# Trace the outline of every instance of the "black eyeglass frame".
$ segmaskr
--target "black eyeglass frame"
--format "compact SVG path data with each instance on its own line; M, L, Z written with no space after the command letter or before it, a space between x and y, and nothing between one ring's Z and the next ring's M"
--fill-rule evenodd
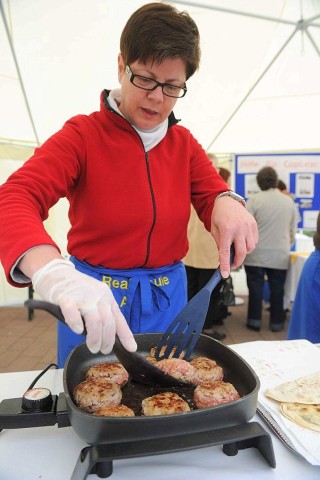
M182 98L186 95L187 91L187 88L185 83L184 86L179 86L168 83L165 83L159 82L152 78L139 75L133 73L129 65L126 65L126 71L129 75L129 79L132 84L136 87L143 90L149 91L153 91L157 89L159 87L161 87L162 91L162 93L166 96L173 98ZM137 85L134 82L135 77L148 80L154 82L155 84L152 88L148 88ZM170 95L164 92L164 87L167 87L166 86L180 89L183 93L183 94L178 96L172 95Z

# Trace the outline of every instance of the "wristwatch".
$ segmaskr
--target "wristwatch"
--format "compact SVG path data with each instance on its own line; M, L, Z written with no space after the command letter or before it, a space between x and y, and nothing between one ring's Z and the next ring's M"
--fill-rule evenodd
M243 205L244 207L246 206L246 202L244 198L236 193L232 191L226 191L221 193L216 197L215 201L220 198L226 196L228 196L233 199L237 201Z

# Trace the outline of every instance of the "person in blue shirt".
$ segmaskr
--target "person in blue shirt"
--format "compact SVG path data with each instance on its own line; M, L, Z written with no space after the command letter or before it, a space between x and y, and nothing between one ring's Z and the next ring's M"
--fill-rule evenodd
M315 249L308 258L305 263L301 273L290 319L287 338L290 340L295 339L306 339L313 343L320 343L320 211L317 218L317 230L313 237Z

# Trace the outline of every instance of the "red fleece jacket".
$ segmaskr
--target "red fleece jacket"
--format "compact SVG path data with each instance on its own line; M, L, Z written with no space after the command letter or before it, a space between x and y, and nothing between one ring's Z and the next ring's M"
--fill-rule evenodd
M69 216L71 227L68 236L68 253L93 265L117 269L127 269L141 267L151 268L163 266L181 260L188 250L187 227L190 214L190 200L209 230L213 205L216 195L229 189L214 168L203 149L186 128L174 124L170 126L164 139L147 153L138 134L124 118L105 105L106 90L101 96L101 110L87 116L79 115L67 121L61 130L48 139L20 169L16 171L0 189L0 257L9 283L18 286L10 277L10 270L20 256L32 247L44 244L57 246L44 229L43 222L47 217L49 209L62 197L67 197L70 203ZM171 113L170 120L175 119Z

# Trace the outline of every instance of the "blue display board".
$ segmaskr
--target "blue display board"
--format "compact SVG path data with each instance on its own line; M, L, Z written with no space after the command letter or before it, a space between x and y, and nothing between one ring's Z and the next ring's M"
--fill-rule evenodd
M277 171L279 178L287 185L287 189L292 195L296 203L299 210L301 220L298 225L299 228L307 230L316 230L316 221L320 207L320 153L294 153L292 154L240 154L235 156L235 191L239 194L247 198L260 190L256 182L256 175L259 170L265 166L271 166Z

